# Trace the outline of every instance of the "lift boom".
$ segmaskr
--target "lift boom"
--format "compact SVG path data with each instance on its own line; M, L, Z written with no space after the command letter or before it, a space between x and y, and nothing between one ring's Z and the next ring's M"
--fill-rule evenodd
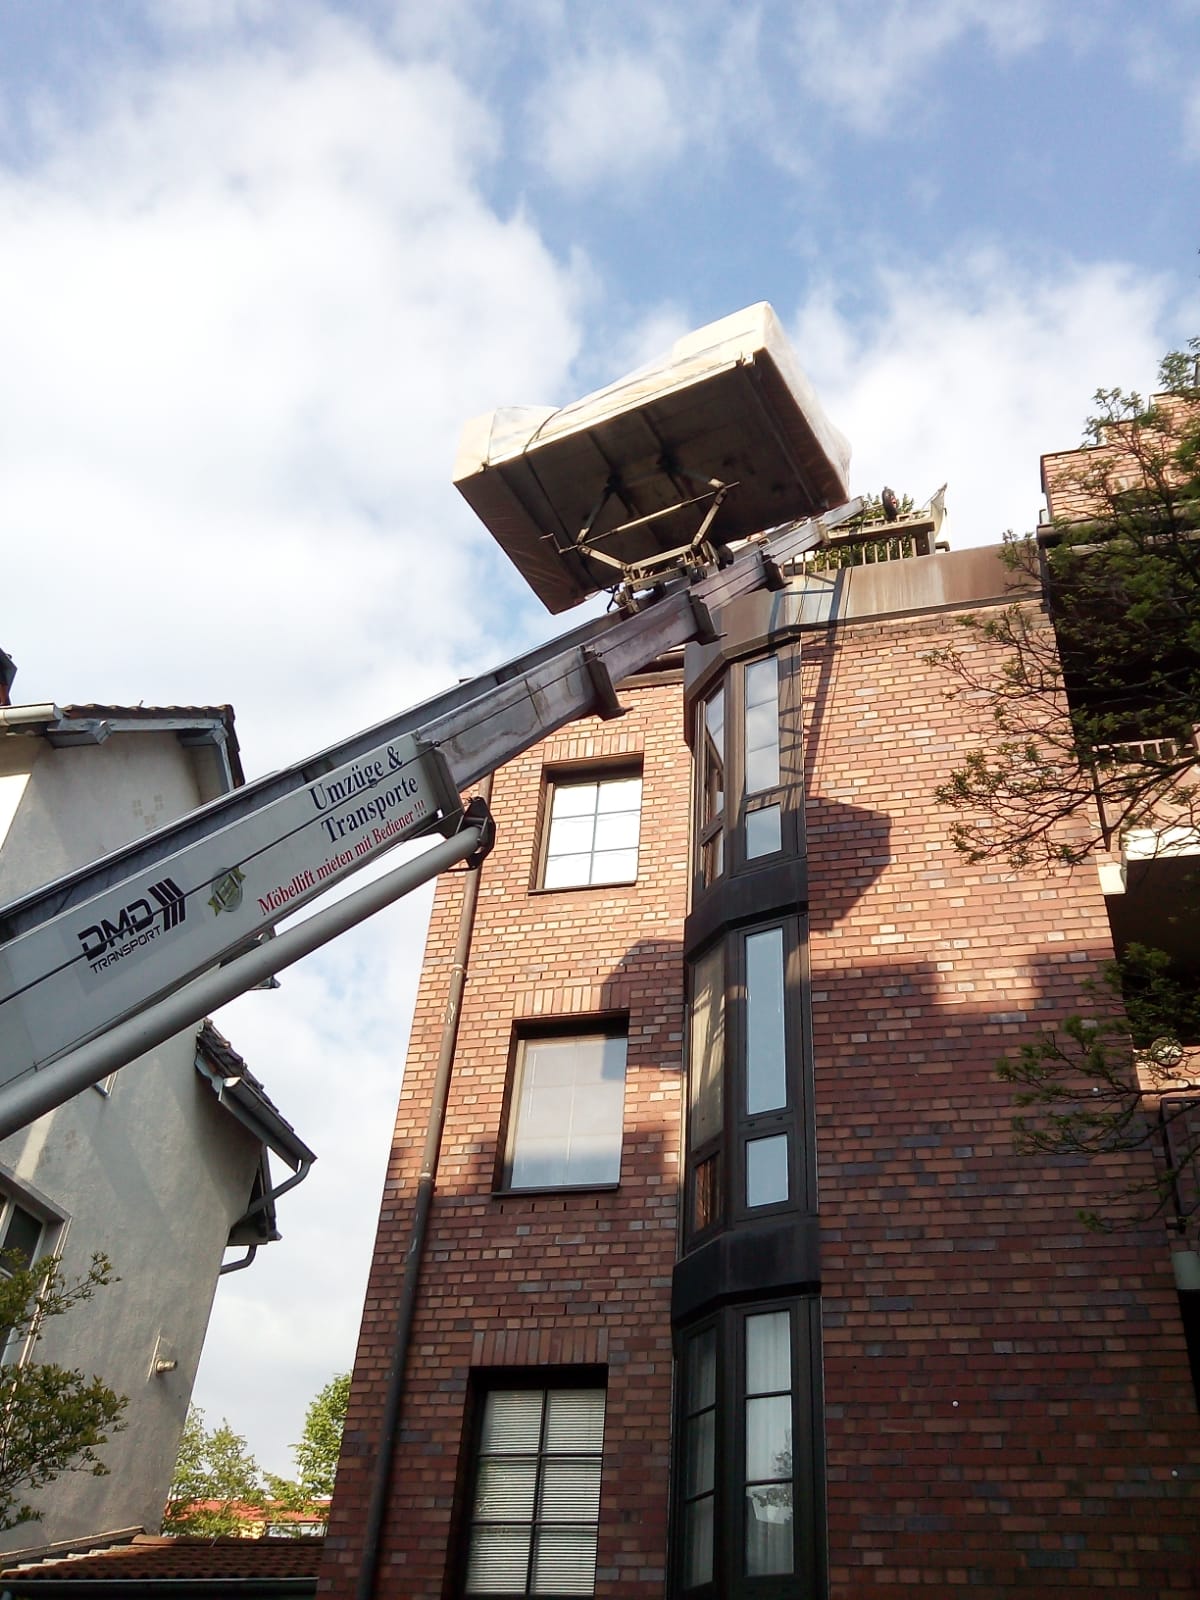
M615 685L666 652L691 640L714 639L710 612L743 593L782 586L782 567L827 539L829 530L859 514L856 499L820 517L789 524L747 541L728 565L693 582L675 577L640 611L605 616L299 763L258 780L105 857L0 908L0 1137L49 1108L342 930L346 917L321 925L327 911L309 918L307 938L271 938L275 924L401 841L436 831L451 837L465 824L460 792L560 727L585 715L620 715ZM472 837L435 851L431 873L489 843L478 814L466 818ZM424 881L409 866L390 899ZM363 916L389 900L387 890L375 893Z

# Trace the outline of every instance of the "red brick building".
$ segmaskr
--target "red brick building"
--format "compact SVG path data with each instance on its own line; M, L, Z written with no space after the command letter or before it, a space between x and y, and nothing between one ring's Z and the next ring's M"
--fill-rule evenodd
M968 550L814 574L728 608L720 642L622 687L624 718L570 727L496 774L491 800L499 839L480 876L441 1155L394 1438L380 1438L420 1162L469 877L447 874L438 886L361 1337L321 1589L393 1597L595 1594L613 1599L816 1596L1131 1592L1144 1597L1200 1593L1196 1508L1200 1430L1164 1230L1088 1234L1076 1215L1119 1184L1123 1173L1015 1155L997 1058L1036 1028L1085 1005L1083 983L1113 951L1104 901L1093 867L1055 877L966 864L951 848L932 790L983 733L926 658L941 644L989 650L957 617L1014 599L995 551Z

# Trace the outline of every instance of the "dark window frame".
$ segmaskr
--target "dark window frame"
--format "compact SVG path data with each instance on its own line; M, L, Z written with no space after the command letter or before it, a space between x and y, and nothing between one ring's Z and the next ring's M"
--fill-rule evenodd
M611 1191L619 1188L625 1148L625 1115L630 1068L629 1043L629 1016L627 1012L605 1012L522 1021L515 1026L511 1035L493 1179L493 1196L498 1199L549 1194L580 1194ZM601 1038L622 1038L625 1042L625 1068L623 1104L616 1179L581 1183L512 1186L511 1179L515 1144L518 1130L521 1091L527 1045L532 1043Z
M673 1493L671 1579L667 1592L677 1600L793 1600L797 1594L816 1600L827 1594L823 1399L821 1371L820 1296L813 1294L730 1305L688 1327L682 1336L672 1479ZM748 1575L745 1570L746 1492L746 1321L752 1316L788 1311L790 1330L793 1518L792 1529L793 1571L778 1574ZM686 1462L688 1410L686 1364L693 1342L712 1330L716 1338L716 1395L712 1581L685 1588L687 1519Z
M700 769L694 805L693 904L722 882L780 863L800 853L803 846L803 736L799 653L786 647L777 651L761 650L728 664L697 698L693 707L695 748ZM747 670L768 659L775 660L778 671L779 784L746 794L745 700ZM715 696L724 692L724 804L718 815L708 818L706 709ZM772 806L780 809L780 848L751 857L747 854L745 816ZM706 853L719 848L723 864L720 873L706 874Z
M808 1023L810 987L807 916L795 913L748 923L721 935L688 963L687 1036L689 1114L692 1100L695 976L698 965L720 948L723 964L723 1015L724 1037L722 1113L721 1130L693 1148L690 1131L685 1155L685 1238L687 1250L725 1228L789 1212L811 1214L816 1210L814 1137L811 1112L811 1052ZM752 1113L747 1110L749 1019L746 980L746 939L775 929L782 931L786 1103L781 1107ZM746 1201L747 1143L777 1133L788 1133L788 1198L752 1207ZM715 1155L720 1164L721 1194L713 1218L697 1227L698 1169Z
M638 882L642 872L642 841L641 826L645 810L645 783L644 758L639 752L628 757L575 763L555 763L543 768L538 812L537 841L529 894L550 895L629 888ZM639 825L636 868L632 877L600 883L584 883L549 885L545 884L555 792L562 788L627 780L638 778L643 783L639 807Z
M559 1391L601 1389L606 1395L605 1436L609 1425L608 1413L609 1373L606 1365L564 1365L541 1367L475 1367L469 1373L450 1534L453 1557L447 1564L447 1580L443 1592L448 1600L471 1600L467 1585L470 1554L470 1536L473 1524L472 1508L488 1394L496 1391L521 1390ZM527 1600L528 1591L492 1592L489 1600ZM604 1507L605 1452L602 1438L600 1508L597 1524L598 1536ZM542 1592L538 1600L578 1600L578 1597Z

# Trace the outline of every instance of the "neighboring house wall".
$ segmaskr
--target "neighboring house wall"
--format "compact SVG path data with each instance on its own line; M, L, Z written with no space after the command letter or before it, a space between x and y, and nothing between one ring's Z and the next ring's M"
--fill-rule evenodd
M1095 1169L1013 1153L1011 1092L995 1078L996 1059L1030 1033L1080 1009L1112 943L1094 870L1046 876L967 864L952 850L932 790L983 734L927 661L934 647L996 648L958 628L954 612L1013 599L995 552L973 550L827 574L799 594L752 596L722 615L720 644L688 653L685 691L692 709L723 680L731 707L746 682L740 663L778 655L781 852L749 861L738 752L727 754L724 868L688 900L690 775L679 687L623 688L624 720L567 729L495 775L496 849L484 866L440 1170L395 1449L376 1594L422 1600L463 1592L477 1459L508 1493L502 1445L489 1454L480 1430L489 1389L606 1387L595 1593L609 1600L811 1595L1079 1592L1124 1584L1147 1596L1183 1592L1193 1580L1200 1438L1166 1242L1159 1227L1107 1238L1086 1232L1076 1208L1097 1204L1142 1158ZM322 1583L348 1597L358 1572L419 1159L446 1002L463 880L450 874L438 885L358 1353ZM504 1192L505 1131L513 1120L514 1037L548 1023L557 1032L615 1014L628 1017L628 1059L620 1186L526 1194ZM633 886L537 892L544 772L603 770L633 750L645 753L640 868ZM724 949L723 1107L707 1143L682 1137L688 981L716 949ZM749 936L783 927L788 1101L757 1122L744 1096L752 1030L769 1037L776 986L752 1022ZM750 1318L791 1317L791 1429L747 1500L750 1409L765 1418L788 1380L750 1385ZM758 1211L749 1198L747 1142L787 1133L792 1187ZM711 1334L716 1399L670 1367ZM746 1578L741 1544L751 1504L767 1574ZM715 1531L714 1582L685 1581L700 1571L705 1510ZM495 1528L521 1497L488 1491L478 1501ZM710 1144L720 1147L724 1176L698 1190ZM796 1576L772 1567L797 1527ZM529 1453L528 1480L542 1486L550 1455ZM676 1551L668 1551L668 1498L674 1477ZM689 1479L680 1445L695 1443Z
M0 1143L0 1188L47 1219L46 1246L62 1254L65 1276L79 1277L97 1250L109 1256L119 1280L47 1327L37 1357L94 1372L129 1401L126 1429L101 1450L108 1477L69 1473L33 1497L44 1518L0 1538L6 1550L79 1537L122 1526L158 1527L231 1226L248 1205L262 1145L219 1104L208 1083L195 1069L196 1030L191 1028L117 1073L107 1093L93 1087ZM185 749L172 732L115 732L104 744L54 749L37 732L0 736L0 876L2 903L193 808L216 793L212 748ZM176 1364L170 1371L154 1373L155 1358Z

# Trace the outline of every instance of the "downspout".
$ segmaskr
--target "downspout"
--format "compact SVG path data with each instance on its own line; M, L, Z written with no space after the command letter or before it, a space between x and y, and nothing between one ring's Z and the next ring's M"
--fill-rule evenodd
M429 1116L418 1182L411 1233L398 1305L396 1328L356 1589L356 1600L371 1600L375 1593L383 1527L401 1418L406 1365L443 1134L481 878L482 858L491 847L487 835L479 856L472 858L463 896ZM479 785L485 812L491 795L492 777L489 773Z

